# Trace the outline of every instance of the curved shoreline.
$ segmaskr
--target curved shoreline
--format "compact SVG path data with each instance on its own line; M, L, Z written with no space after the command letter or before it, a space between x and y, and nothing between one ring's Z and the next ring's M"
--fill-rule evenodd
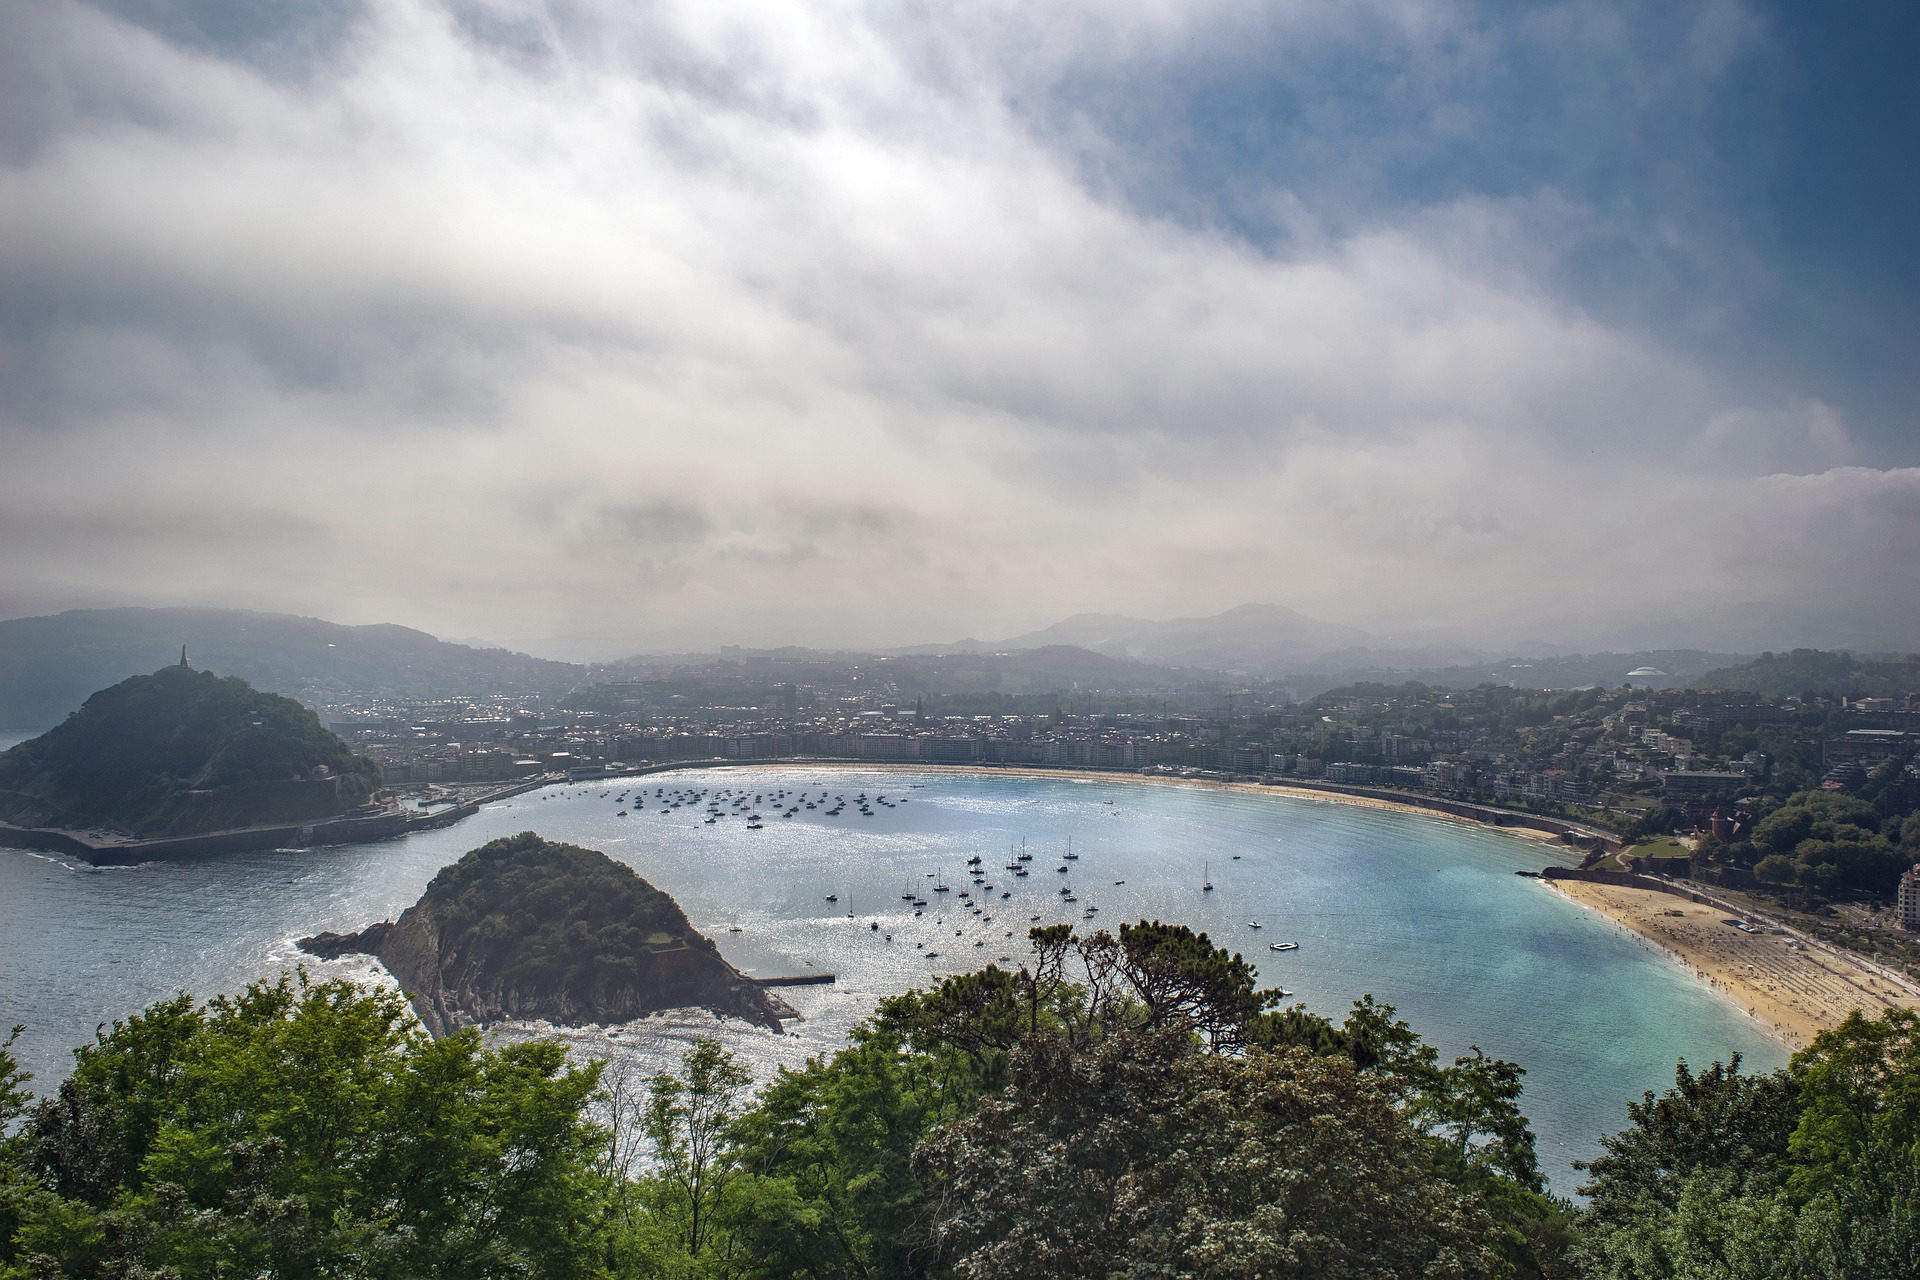
M1827 946L1810 945L1786 931L1748 934L1725 923L1728 913L1723 908L1642 887L1547 878L1542 883L1572 903L1606 919L1665 956L1791 1050L1803 1049L1819 1032L1837 1025L1854 1009L1875 1017L1891 1008L1920 1006L1911 983L1896 983L1869 961Z
M1721 939L1711 933L1725 912L1646 890L1548 879L1546 886L1574 906L1604 919L1670 961L1778 1043L1793 1051L1803 1047L1821 1030L1838 1023L1852 1007L1875 1012L1899 1001L1880 991L1868 969L1850 965L1845 956L1779 947L1764 959L1769 972L1751 977L1742 944L1756 946L1743 935ZM1424 805L1412 796L1405 800L1293 785L1065 768L833 760L687 763L658 767L647 772L678 772L712 767L776 771L797 769L932 776L1047 779L1119 785L1152 783L1354 806L1446 821L1565 848L1561 837L1538 828L1494 823ZM1673 922L1707 930L1702 939L1681 938L1655 926L1653 912L1681 910L1702 919Z
M1282 795L1289 798L1409 813L1548 843L1561 843L1561 834L1531 826L1494 822L1434 806L1409 793L1404 799L1385 793L1366 793L1291 782L1249 782L1165 774L1105 771L1096 769L1026 765L997 766L968 763L863 760L797 757L772 760L719 760L676 762L650 766L629 774L610 774L599 782L707 769L758 770L824 769L841 771L1005 778L1061 779L1127 785L1146 783L1183 786L1265 796ZM1490 813L1512 813L1517 820L1535 815L1489 809ZM555 785L587 785L587 779Z

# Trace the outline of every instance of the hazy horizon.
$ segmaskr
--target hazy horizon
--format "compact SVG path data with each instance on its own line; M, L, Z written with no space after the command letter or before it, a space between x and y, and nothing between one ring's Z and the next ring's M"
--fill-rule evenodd
M225 605L609 656L625 638L866 648L1009 638L1087 611L1167 619L1268 601L1379 635L1473 645L1640 636L1920 648L1920 441L1915 434L1919 176L1901 160L1920 94L1901 64L1920 16L1892 3L1810 14L1776 3L1441 3L970 6L370 0L363 4L10 0L0 7L0 617L115 605Z

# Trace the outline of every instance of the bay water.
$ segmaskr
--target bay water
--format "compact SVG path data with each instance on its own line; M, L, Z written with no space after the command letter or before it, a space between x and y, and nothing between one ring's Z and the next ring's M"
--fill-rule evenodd
M785 766L681 771L616 782L556 786L493 804L457 826L380 844L254 853L99 871L42 854L0 849L0 1028L26 1024L16 1052L47 1091L98 1027L181 990L207 996L304 964L312 974L389 981L366 957L325 963L297 953L294 939L321 930L353 931L411 906L436 871L485 841L525 830L604 851L668 892L735 965L755 976L835 973L836 982L781 992L805 1016L781 1036L689 1011L610 1029L506 1028L503 1034L560 1034L577 1050L639 1073L670 1065L694 1035L716 1035L761 1075L838 1047L880 998L994 961L1019 962L1032 924L1068 921L1085 930L1149 918L1189 925L1256 963L1264 983L1336 1021L1364 993L1390 1003L1448 1059L1474 1045L1527 1068L1525 1102L1554 1188L1567 1193L1580 1181L1569 1162L1595 1154L1600 1133L1622 1127L1626 1101L1670 1085L1678 1059L1698 1066L1739 1052L1755 1071L1782 1065L1788 1055L1749 1019L1636 937L1515 872L1561 860L1553 846L1472 824L1273 793L1115 779ZM978 856L989 890L969 880L966 858ZM722 817L709 824L707 804L723 791ZM748 810L762 814L762 830L746 829Z

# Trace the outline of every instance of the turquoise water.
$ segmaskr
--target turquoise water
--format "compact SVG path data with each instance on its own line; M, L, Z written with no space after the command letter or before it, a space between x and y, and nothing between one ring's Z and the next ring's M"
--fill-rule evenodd
M561 786L493 805L456 827L379 845L278 852L96 871L22 851L0 850L0 1025L27 1023L21 1058L48 1084L97 1025L182 989L208 995L303 962L316 972L379 976L364 958L326 965L297 955L292 939L320 929L352 930L405 909L438 869L487 839L528 829L606 851L670 893L741 969L763 975L834 971L837 983L783 992L807 1017L783 1037L694 1014L648 1020L614 1032L565 1032L577 1048L646 1070L675 1055L690 1035L718 1033L760 1071L835 1047L879 997L1007 955L1017 959L1031 917L1108 925L1145 917L1187 923L1255 961L1265 982L1335 1019L1364 992L1389 1002L1447 1056L1476 1045L1528 1068L1525 1106L1558 1189L1575 1185L1567 1162L1594 1153L1597 1134L1622 1125L1626 1100L1670 1084L1676 1059L1700 1064L1739 1051L1756 1070L1780 1065L1787 1055L1737 1011L1628 934L1513 872L1549 864L1550 848L1473 825L1284 796L1137 782L771 767L658 775L647 780L647 809L619 816L620 787ZM721 788L762 794L765 830L747 830L737 815L707 826L703 801L667 811L652 793ZM993 888L980 918L956 904L968 855L979 853ZM837 818L823 806L783 820L771 797L780 790L847 797ZM1023 839L1034 858L1024 880L1002 869ZM861 792L890 801L863 818L852 801ZM900 896L911 887L932 904L917 918ZM1298 941L1298 951L1271 953L1274 941ZM1061 902L1061 883L1070 882L1079 903Z

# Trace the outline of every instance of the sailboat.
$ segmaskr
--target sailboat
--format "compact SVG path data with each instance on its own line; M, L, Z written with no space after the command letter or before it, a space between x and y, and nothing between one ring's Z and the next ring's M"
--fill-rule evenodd
M1211 892L1214 888L1210 880L1210 862L1204 864L1205 870L1203 873L1203 892Z

